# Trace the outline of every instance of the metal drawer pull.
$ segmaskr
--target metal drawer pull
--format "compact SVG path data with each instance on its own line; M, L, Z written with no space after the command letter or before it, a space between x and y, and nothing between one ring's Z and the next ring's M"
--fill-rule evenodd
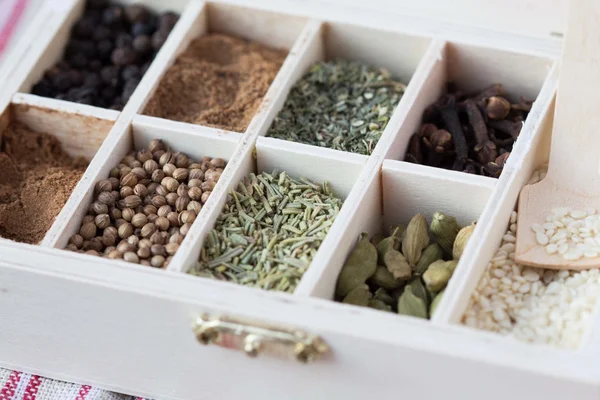
M255 357L260 354L280 356L289 358L290 354L298 361L302 363L310 363L326 353L329 349L322 339L314 335L294 329L287 329L277 328L238 321L228 318L211 317L204 315L195 320L193 330L198 341L204 345L213 344L228 348L243 350L249 357Z

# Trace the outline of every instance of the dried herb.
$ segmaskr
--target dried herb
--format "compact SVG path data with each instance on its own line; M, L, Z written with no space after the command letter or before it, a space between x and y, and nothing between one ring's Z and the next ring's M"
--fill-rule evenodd
M312 66L308 73L294 85L281 111L275 119L267 134L272 137L329 148L368 155L372 153L406 87L403 83L393 79L390 72L384 69L379 69L356 62L343 61L320 62Z
M238 184L237 190L232 190L225 206L211 231L206 237L199 260L190 273L195 275L231 281L248 286L280 291L293 292L313 259L342 205L342 201L332 194L327 183L318 185L306 179L293 179L285 172L274 171L270 173L251 174Z
M492 85L477 94L468 96L456 89L453 84L449 84L448 93L426 109L423 115L423 124L418 132L414 134L410 140L405 160L410 162L498 178L501 172L532 106L532 102L521 98L518 104L512 104L506 99L503 86L499 84Z

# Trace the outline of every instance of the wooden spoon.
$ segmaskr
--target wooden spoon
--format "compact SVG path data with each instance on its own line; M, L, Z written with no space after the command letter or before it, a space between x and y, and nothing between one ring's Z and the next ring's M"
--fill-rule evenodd
M589 207L600 211L600 176L599 172L600 152L600 0L571 0L569 6L568 27L564 43L554 121L548 175L540 182L523 188L520 195L518 207L519 211L515 257L517 263L532 266L556 269L571 269L576 270L600 267L600 258L584 258L574 261L565 260L560 254L549 255L544 247L538 244L532 228L533 224L543 224L554 207L570 207L576 210L582 210Z

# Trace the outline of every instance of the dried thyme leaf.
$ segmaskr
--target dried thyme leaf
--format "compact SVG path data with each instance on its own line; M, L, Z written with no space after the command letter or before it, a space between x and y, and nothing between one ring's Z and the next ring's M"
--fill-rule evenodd
M267 134L272 137L324 147L368 155L372 153L406 87L403 83L393 80L389 71L372 67L358 62L339 61L315 63L304 77L299 80L291 90L283 108L275 119Z
M278 291L293 292L310 264L342 205L342 201L331 194L327 185L317 185L305 179L295 180L284 172L273 171L273 173L251 174L238 184L236 191L231 191L228 200L210 233L206 236L199 260L189 273L195 275L231 281L249 286Z

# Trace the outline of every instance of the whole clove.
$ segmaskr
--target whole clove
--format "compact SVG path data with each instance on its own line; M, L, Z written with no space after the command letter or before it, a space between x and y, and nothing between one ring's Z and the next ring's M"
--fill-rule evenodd
M409 162L497 178L499 177L518 137L534 101L520 97L518 103L511 103L505 95L504 87L497 83L490 86L477 93L469 95L458 90L454 84L449 83L447 92L434 103L427 107L423 113L421 128L411 137L405 158Z

